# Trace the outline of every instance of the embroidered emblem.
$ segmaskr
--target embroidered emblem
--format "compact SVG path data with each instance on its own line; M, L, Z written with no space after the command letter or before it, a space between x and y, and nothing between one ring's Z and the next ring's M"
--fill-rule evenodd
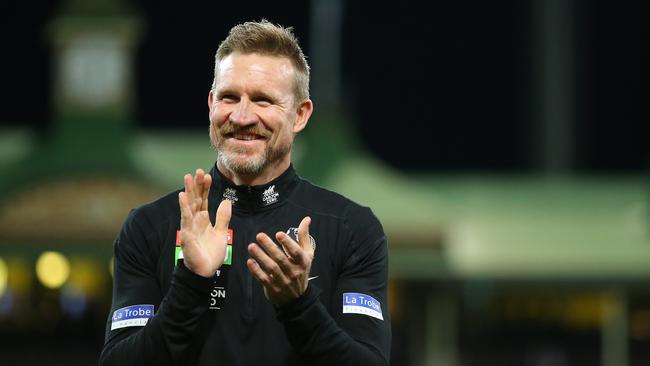
M271 185L265 190L264 191L262 195L262 201L264 206L267 206L274 203L278 201L279 193L275 192L275 185Z
M222 198L225 199L230 200L234 205L238 200L237 191L233 188L225 188Z

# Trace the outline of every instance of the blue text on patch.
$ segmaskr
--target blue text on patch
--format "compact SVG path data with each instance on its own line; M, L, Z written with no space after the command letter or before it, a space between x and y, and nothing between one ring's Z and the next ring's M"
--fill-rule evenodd
M343 293L343 313L350 313L366 315L382 320L383 318L380 302L368 295L357 293Z
M147 322L154 314L154 306L150 304L141 304L137 305L131 305L117 310L113 313L111 326L111 330L134 326L144 326Z

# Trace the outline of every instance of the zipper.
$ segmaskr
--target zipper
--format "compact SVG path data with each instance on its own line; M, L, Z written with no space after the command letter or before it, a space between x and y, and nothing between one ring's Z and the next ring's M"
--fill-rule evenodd
M246 265L246 260L244 260L244 264L243 268L246 273L246 302L244 312L245 318L252 320L254 312L253 311L253 277L252 273L248 269ZM248 206L249 213L248 217L250 232L251 232L252 240L250 241L254 241L255 237L255 230L253 216L255 214L253 209L254 205L252 200L253 192L252 187L248 186L247 188L248 192ZM249 257L247 249L248 243L244 243L245 247L243 251L246 259Z

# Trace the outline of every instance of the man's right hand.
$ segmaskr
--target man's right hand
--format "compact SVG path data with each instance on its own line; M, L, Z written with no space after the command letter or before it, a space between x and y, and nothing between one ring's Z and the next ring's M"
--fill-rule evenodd
M210 223L208 208L208 195L212 181L210 174L205 174L202 169L197 169L195 177L187 173L184 178L185 191L179 193L179 202L181 213L181 222L180 239L183 250L184 265L196 274L208 278L213 276L224 262L227 244L228 227L231 216L231 201L223 200L218 207L214 226Z

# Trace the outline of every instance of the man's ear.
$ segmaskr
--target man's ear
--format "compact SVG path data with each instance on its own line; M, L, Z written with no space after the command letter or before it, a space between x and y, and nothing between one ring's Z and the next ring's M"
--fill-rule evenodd
M213 105L214 99L213 101L214 95L214 89L210 90L208 96L208 100L209 114L211 115L213 111Z
M311 115L313 111L313 104L310 99L306 99L300 103L297 108L296 115L296 121L293 127L293 133L298 133L303 130L306 126Z

